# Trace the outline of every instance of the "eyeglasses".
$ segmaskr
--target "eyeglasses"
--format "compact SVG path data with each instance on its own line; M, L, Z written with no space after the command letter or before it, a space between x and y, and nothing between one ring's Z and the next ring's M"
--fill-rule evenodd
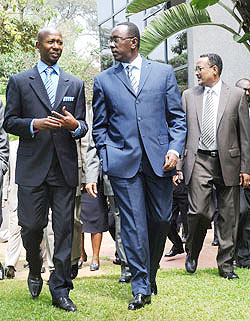
M109 41L110 43L114 42L116 44L120 42L121 41L123 41L128 39L132 39L135 37L124 37L126 38L118 36L113 36L115 37L110 37Z
M215 65L211 65L213 66L205 67L195 66L194 70L197 72L201 72L202 70L211 68Z

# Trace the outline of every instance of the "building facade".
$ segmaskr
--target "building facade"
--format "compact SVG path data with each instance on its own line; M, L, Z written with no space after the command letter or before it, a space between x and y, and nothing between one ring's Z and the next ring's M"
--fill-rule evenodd
M161 44L150 54L148 58L173 65L180 90L184 90L185 88L194 86L197 82L195 77L194 66L200 54L209 53L217 53L223 58L224 68L222 76L223 80L229 84L234 85L237 80L244 77L250 78L250 62L248 50L241 44L235 42L231 33L219 27L211 26L205 26L192 28L171 37ZM128 0L97 0L98 8L98 19L100 39L101 57L101 66L102 70L107 68L114 64L109 45L109 39L111 31L116 24L121 22L128 21L134 22L139 28L141 32L159 12L174 5L184 2L186 0L172 0L165 3L126 18L126 7L130 1ZM234 22L232 17L228 12L217 5L207 8L214 22L223 23L237 29L237 23ZM223 0L226 4L230 6L231 0Z

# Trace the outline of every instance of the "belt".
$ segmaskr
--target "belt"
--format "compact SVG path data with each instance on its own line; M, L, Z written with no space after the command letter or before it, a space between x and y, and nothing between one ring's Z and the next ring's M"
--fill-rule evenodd
M204 154L212 157L218 157L218 150L211 151L207 150L204 150L198 149L198 153Z

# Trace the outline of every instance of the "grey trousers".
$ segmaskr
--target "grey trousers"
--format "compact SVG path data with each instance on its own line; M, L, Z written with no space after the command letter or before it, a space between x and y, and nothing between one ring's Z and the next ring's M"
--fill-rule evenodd
M218 204L218 215L217 222L219 246L218 249L217 262L219 271L228 272L233 271L233 262L236 243L240 208L240 192L239 185L235 186L225 186L222 175L219 157L212 157L198 152L195 164L193 170L191 180L188 186L188 198L189 202L188 221L188 233L186 249L189 253L191 258L198 258L200 252L207 232L207 229L210 224L214 211L212 199L213 185L216 187L216 193Z

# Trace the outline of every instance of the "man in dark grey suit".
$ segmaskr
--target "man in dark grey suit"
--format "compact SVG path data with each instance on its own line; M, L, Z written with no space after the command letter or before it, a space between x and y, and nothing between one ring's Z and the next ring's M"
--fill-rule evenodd
M27 71L11 76L7 88L7 101L4 124L5 131L20 137L16 166L16 182L18 186L18 214L19 224L22 228L21 233L24 246L26 250L29 266L28 287L33 298L38 297L42 288L40 246L43 235L43 228L47 225L49 206L52 210L52 217L55 242L53 261L55 269L50 276L49 285L53 305L68 311L76 311L76 307L69 297L69 292L73 287L71 276L71 256L73 219L76 187L78 183L78 174L77 153L75 140L85 135L87 131L87 126L85 122L85 106L84 83L78 79L60 69L57 62L61 55L63 47L62 33L50 28L39 30L36 46L39 50L41 59L35 67Z
M0 204L2 204L2 195L3 177L6 172L8 168L9 149L9 145L8 136L7 134L2 127L4 115L4 108L2 102L0 98ZM0 280L4 278L4 272L1 262L0 265ZM0 206L0 227L1 225L3 220L2 213L2 206Z
M234 87L230 87L221 81L222 59L215 54L201 55L196 64L196 74L199 85L183 92L183 107L186 112L187 125L188 131L184 151L184 174L188 190L189 207L188 218L188 234L186 246L187 255L186 260L186 270L190 273L194 273L197 267L198 257L202 247L213 212L211 205L213 186L215 184L218 203L218 217L217 221L219 245L217 259L218 267L220 276L229 279L234 279L238 278L233 269L233 263L239 215L240 183L245 188L249 185L250 161L249 147L250 139L250 127L246 97L243 90Z

